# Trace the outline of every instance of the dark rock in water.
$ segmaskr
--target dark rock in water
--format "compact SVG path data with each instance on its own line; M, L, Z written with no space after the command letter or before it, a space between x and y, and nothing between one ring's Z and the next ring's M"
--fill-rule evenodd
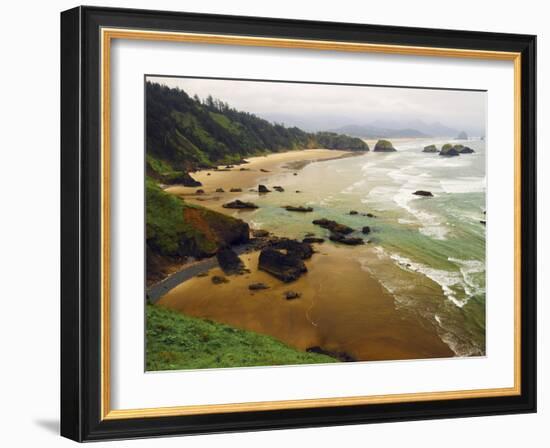
M298 176L297 175L296 171L295 173L293 173L294 176Z
M224 208L235 209L256 209L259 207L258 206L250 202L244 202L240 200L237 199L237 200L224 204L223 205Z
M364 226L362 229L362 233L364 234L368 234L372 231L371 230L370 226Z
M286 239L282 239L275 242L271 246L273 249L286 251L286 253L290 255L294 255L302 259L309 259L314 254L314 250L310 244L306 242L300 242L296 240Z
M458 140L467 140L468 138L468 136L466 132L465 131L461 131L456 138Z
M208 176L210 176L212 174L208 172L207 175Z
M484 225L486 225L486 221L484 220L480 220L479 222Z
M196 194L203 194L206 192L202 189L198 189L197 191L196 189Z
M306 348L306 352L326 355L339 360L343 362L354 362L357 360L347 353L343 352L332 351L326 350L318 346Z
M422 152L429 153L435 153L439 152L439 151L436 146L432 144L432 145L425 146Z
M254 291L259 290L270 289L268 288L270 287L265 284L260 282L258 283L249 284L248 289Z
M252 232L253 237L258 238L264 238L269 236L269 232L267 230L263 229L253 229Z
M281 186L274 186L273 189L279 192L283 192L285 191L283 187Z
M260 184L258 187L258 193L267 193L272 192L264 185Z
M263 169L260 169L261 172L264 172L267 173L271 171L261 168Z
M313 224L318 225L331 231L331 232L343 234L348 234L353 232L353 229L345 225L337 223L336 221L329 220L325 218L312 221Z
M348 213L351 215L358 215L358 212L356 210L352 210Z
M234 168L234 165L226 165L225 168L228 169Z
M286 253L283 251L270 248L261 250L259 260L258 269L270 274L286 283L297 280L303 273L307 272L307 268L301 258L295 254Z
M471 148L466 146L459 145L463 147L459 150L460 154L467 154L476 152ZM460 146L458 145L456 145L455 148L456 150L456 146Z
M376 216L374 214L370 213L366 213L365 216L371 218L375 218Z
M313 212L313 208L309 207L297 206L286 206L284 207L287 211L300 212Z
M439 154L441 156L457 156L460 154L455 148L452 144L444 144Z
M221 268L226 275L233 275L242 273L244 268L244 264L236 253L230 248L222 248L217 252L216 257Z
M339 233L334 233L334 232L330 234L329 239L332 241L348 245L363 245L364 243L363 239L362 238L352 237L347 237Z
M287 300L290 300L295 299L301 297L301 294L297 292L291 290L285 292L284 295Z
M310 244L314 243L318 243L319 244L324 242L325 241L324 238L312 237L305 237L302 241L302 242Z
M391 142L387 140L381 139L379 140L378 140L375 146L373 151L376 152L392 152L396 151Z
M222 276L212 276L211 279L212 283L218 285L218 284L227 283L230 281L226 278Z
M413 193L412 194L425 197L433 197L433 194L429 191L422 190L418 190Z
M225 192L223 188L217 188L215 191L218 193L223 193Z
M231 187L230 192L242 192L242 188L232 188Z
M301 191L300 190L296 190L295 193L301 193Z

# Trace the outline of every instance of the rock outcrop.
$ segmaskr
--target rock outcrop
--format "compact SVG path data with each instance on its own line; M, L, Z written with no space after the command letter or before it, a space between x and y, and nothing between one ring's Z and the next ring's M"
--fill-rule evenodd
M234 209L257 209L258 207L257 205L250 202L244 202L240 200L236 200L222 205L223 208Z
M343 224L338 223L335 221L326 219L326 218L316 220L312 221L313 224L318 225L323 228L327 229L334 233L337 233L345 235L352 233L353 229Z
M301 297L301 294L297 292L291 290L284 292L284 297L288 300L292 300Z
M433 194L429 191L422 190L418 190L412 193L414 195L426 197L433 197Z
M299 212L313 212L313 208L312 207L296 206L285 206L284 209L288 211Z
M267 193L272 192L264 185L260 184L258 187L258 193Z
M441 156L448 156L446 157L454 156L458 156L460 153L455 149L454 145L450 144L444 144L439 154Z
M267 289L270 287L265 284L260 282L256 283L253 283L248 286L248 289L252 291L262 290Z
M376 152L392 152L396 151L391 142L387 140L381 139L379 140L378 140L375 146L373 151Z
M425 146L422 152L429 153L435 153L439 152L439 151L436 146L432 144L432 145Z
M219 250L216 255L217 260L220 267L226 275L234 275L243 273L244 268L244 264L236 253L230 248L226 247Z
M468 138L468 136L466 132L465 131L461 131L456 138L458 140L467 140Z
M315 243L319 244L324 242L325 241L324 238L312 237L307 237L303 238L302 242L310 244Z
M296 280L304 273L308 271L302 259L295 254L288 253L284 251L271 248L267 248L260 251L258 269L268 273L282 281L288 283Z
M342 233L334 233L333 231L329 237L330 240L336 242L343 244L350 245L363 245L365 241L361 238L353 237L345 237L347 236L340 234Z
M255 238L264 238L269 236L269 232L267 230L263 229L255 229L253 230L252 231L252 236Z
M291 282L299 278L303 273L308 272L303 260L311 258L314 252L310 244L288 239L277 241L270 247L263 249L260 253L258 269L268 273L285 282Z

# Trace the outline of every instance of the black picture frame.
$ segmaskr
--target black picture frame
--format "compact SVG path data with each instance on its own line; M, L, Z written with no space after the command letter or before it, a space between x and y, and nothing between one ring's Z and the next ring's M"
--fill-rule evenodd
M92 7L78 7L61 13L61 323L61 435L79 441L306 427L536 412L536 36L526 35L324 22ZM139 29L343 42L351 42L511 52L521 53L521 353L521 394L512 396L277 410L101 420L101 256L99 243L101 234L100 71L100 31L102 27Z

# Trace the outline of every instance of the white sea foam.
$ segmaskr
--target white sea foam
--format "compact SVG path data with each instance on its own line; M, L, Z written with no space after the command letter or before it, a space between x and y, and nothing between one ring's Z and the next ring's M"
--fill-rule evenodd
M411 202L422 200L420 197L413 195L415 189L401 188L393 198L394 202L400 207L404 209L416 219L419 223L421 225L420 232L427 236L440 240L445 240L449 230L443 223L444 219L437 215L424 211L412 206Z
M347 187L340 192L343 194L350 194L354 193L364 187L366 183L366 180L362 179L353 183L353 184Z
M461 177L456 179L440 180L440 185L444 192L449 193L467 193L484 192L486 189L486 177Z
M400 268L411 271L420 273L431 279L431 280L440 285L444 294L452 303L461 308L468 302L469 297L462 298L458 298L452 287L458 285L463 287L463 277L458 272L454 272L438 269L431 268L420 263L416 263L405 257L395 254L391 254L390 258L395 261Z

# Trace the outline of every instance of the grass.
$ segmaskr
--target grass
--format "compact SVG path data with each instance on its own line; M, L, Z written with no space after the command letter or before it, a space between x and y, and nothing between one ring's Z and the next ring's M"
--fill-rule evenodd
M153 179L146 177L146 226L147 240L152 241L162 254L169 255L176 254L178 250L182 232L184 231L183 212L183 208L182 201L175 197L164 192L156 183Z
M272 337L238 329L230 326L202 319L190 317L157 305L147 304L146 309L146 370L150 371L262 366L332 363L339 361L326 355L303 352L290 347Z

